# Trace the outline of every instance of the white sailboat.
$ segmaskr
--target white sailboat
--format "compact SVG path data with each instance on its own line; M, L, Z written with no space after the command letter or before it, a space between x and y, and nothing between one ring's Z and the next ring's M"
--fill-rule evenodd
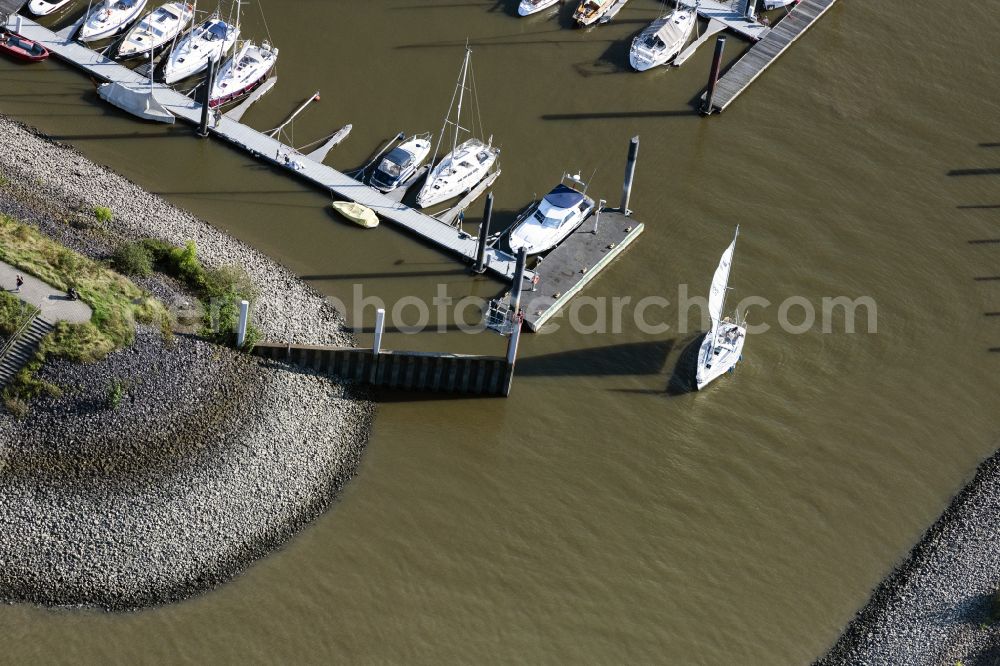
M645 71L668 63L678 55L690 38L697 22L697 6L692 9L679 4L677 8L655 20L634 38L630 50L629 63L636 71Z
M236 100L253 91L264 82L276 63L279 51L264 40L259 46L247 40L236 54L222 65L211 92L210 104L213 108Z
M186 2L169 2L157 8L142 19L126 34L117 50L117 57L128 58L148 53L164 46L177 37L192 22L194 15L194 8Z
M709 298L709 312L712 322L712 328L705 336L699 349L696 377L696 385L698 390L728 371L732 370L741 359L746 333L745 321L740 323L738 311L732 319L722 317L736 242L739 231L738 225L732 242L723 255L714 275Z
M124 30L126 26L136 19L145 7L147 0L104 0L94 7L86 18L78 33L78 39L83 42L98 41L115 35Z
M526 16L537 13L557 4L561 0L521 0L518 7L518 14L521 16Z
M74 0L31 0L28 6L29 11L36 16L46 16L58 10Z
M452 137L452 149L431 171L416 198L416 207L425 208L458 196L469 191L485 178L497 160L500 150L492 145L492 137L486 142L474 137L470 138L459 144L458 140L460 133L470 131L461 126L462 107L470 68L471 50L467 49L455 93L439 137L435 151L435 159L438 154L449 124L454 126ZM455 121L451 121L451 113L457 99L457 109Z
M207 69L210 60L220 60L233 47L240 33L239 18L239 4L237 0L237 21L231 25L216 15L201 23L185 36L171 52L163 71L164 83L172 84L197 74Z

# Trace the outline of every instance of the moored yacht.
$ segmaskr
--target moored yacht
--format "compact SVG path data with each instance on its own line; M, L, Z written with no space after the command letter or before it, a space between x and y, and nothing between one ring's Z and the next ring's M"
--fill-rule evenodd
M526 249L528 255L536 255L554 248L582 224L585 219L594 211L595 201L586 195L586 186L580 179L579 175L573 176L566 174L558 185L543 197L541 201L533 205L521 216L521 220L510 233L509 242L511 249L516 253L522 248Z
M579 26L588 26L592 25L605 16L612 8L618 0L583 0L572 16Z
M239 24L231 25L216 16L198 25L194 30L185 36L170 54L163 71L164 80L168 85L195 75L205 70L212 59L221 59L234 45L239 35Z
M397 188L413 176L426 160L430 153L431 147L431 137L430 132L412 136L398 145L383 158L369 180L369 184L383 192L387 193Z
M264 82L276 63L279 51L266 41L258 46L248 41L244 43L240 50L221 67L210 96L210 106L214 108L236 100L254 90Z
M186 2L169 2L157 8L146 16L130 29L123 39L117 50L117 57L126 58L141 55L157 50L170 42L189 26L193 19L194 8Z
M452 150L438 163L434 165L416 199L416 206L422 208L437 204L470 191L486 177L497 160L500 150L492 145L492 137L485 142L477 138L470 138L461 143L458 142L460 133L466 130L461 126L462 107L470 66L471 50L467 49L453 101L438 139L435 155L437 155L449 124L453 125ZM451 108L453 108L457 97L457 109L454 122L451 119Z
M28 6L29 11L36 16L46 16L58 10L74 0L31 0Z
M632 67L638 71L645 71L668 63L678 55L690 38L697 21L697 10L679 7L668 14L657 19L635 37L631 46L629 59Z
M526 16L537 13L541 11L557 4L561 0L521 0L518 6L518 14L521 16Z
M80 41L84 42L97 41L111 37L121 32L140 15L148 0L105 0L93 8L81 27L77 36Z

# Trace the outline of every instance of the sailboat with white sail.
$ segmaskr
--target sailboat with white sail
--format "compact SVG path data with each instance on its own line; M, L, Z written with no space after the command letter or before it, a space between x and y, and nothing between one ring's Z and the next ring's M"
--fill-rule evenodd
M240 18L239 14L241 2L236 0L236 20L231 24L223 19L217 13L198 25L182 39L171 52L163 70L163 79L165 83L172 84L202 72L207 69L210 60L220 60L232 49L240 34Z
M739 227L737 226L733 241L724 253L715 272L709 297L709 312L712 322L712 328L705 336L699 349L696 377L696 385L698 390L725 373L733 369L741 359L746 333L745 321L740 322L738 310L732 319L723 317L725 302Z
M442 141L447 135L448 125L453 126L451 151L439 162L432 169L416 198L416 207L423 208L454 198L471 190L487 176L497 160L500 150L492 145L492 136L486 142L473 136L459 144L459 138L462 133L473 133L460 125L465 92L469 90L468 83L470 68L471 50L467 48L456 89L435 148L435 158L431 160L432 165L439 152ZM456 109L456 99L457 107L454 121L451 120L452 109ZM471 90L475 95L474 84Z

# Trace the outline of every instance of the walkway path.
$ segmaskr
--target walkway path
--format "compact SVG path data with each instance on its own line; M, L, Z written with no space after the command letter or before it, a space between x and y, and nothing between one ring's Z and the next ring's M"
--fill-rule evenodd
M7 347L0 348L0 387L4 387L34 355L43 338L54 329L56 323L60 321L79 323L89 321L92 315L92 309L83 302L70 300L65 292L58 291L43 281L21 272L0 260L0 287L25 302L39 308L39 313L21 335ZM25 281L19 292L15 292L16 277L19 273Z

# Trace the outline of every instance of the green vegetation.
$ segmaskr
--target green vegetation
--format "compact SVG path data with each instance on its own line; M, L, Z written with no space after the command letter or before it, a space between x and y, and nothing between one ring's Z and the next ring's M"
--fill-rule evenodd
M102 206L94 207L94 217L103 225L108 225L113 219L113 213L110 208Z
M246 300L253 303L259 294L244 270L237 266L227 266L216 269L205 269L198 259L196 245L190 240L181 248L153 239L148 239L142 243L151 255L156 268L180 280L199 296L205 307L205 315L201 332L203 336L222 344L234 344L239 318L239 301ZM245 348L251 348L260 338L260 333L254 326L248 325Z
M116 379L109 387L108 398L108 406L112 409L117 409L120 405L125 394L125 384L121 381Z
M26 323L36 309L28 304L21 301L14 296L4 291L0 291L0 336L10 336L19 330L24 323Z
M152 254L146 246L140 243L122 243L116 248L112 258L112 264L115 269L124 274L142 277L148 276L152 271Z
M35 358L27 364L3 392L4 402L12 412L16 412L18 400L27 401L43 392L56 393L58 388L39 381L34 376L48 357L62 357L79 362L92 362L102 359L113 350L127 346L134 340L136 322L159 324L164 330L170 327L169 315L164 306L123 276L88 258L74 252L46 237L33 228L19 223L6 216L0 216L0 259L62 291L75 286L82 300L93 309L93 316L90 322L79 324L59 323L55 331L44 340Z

